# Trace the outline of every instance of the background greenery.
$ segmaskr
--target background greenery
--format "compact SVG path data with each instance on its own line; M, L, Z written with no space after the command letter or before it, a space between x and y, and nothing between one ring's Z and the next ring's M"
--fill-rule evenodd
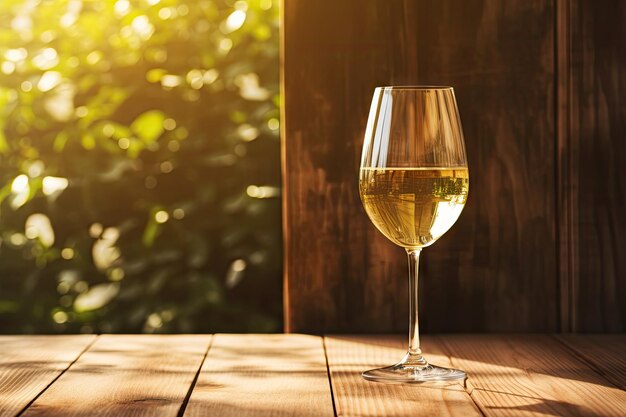
M2 1L0 10L0 150L0 332L192 332L281 330L280 175L278 128L278 21L276 0L231 1L227 0L60 1Z

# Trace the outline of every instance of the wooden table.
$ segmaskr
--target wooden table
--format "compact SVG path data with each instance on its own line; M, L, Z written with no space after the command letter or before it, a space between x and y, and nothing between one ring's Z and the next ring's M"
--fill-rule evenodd
M287 416L383 416L532 416L560 415L567 416L626 416L626 336L474 335L424 336L423 346L430 361L446 366L454 366L468 371L470 376L465 385L455 385L444 389L365 382L359 374L365 369L392 363L403 355L404 341L402 337L378 336L242 335L217 334L213 335L146 335L0 336L0 416L31 415L60 416Z

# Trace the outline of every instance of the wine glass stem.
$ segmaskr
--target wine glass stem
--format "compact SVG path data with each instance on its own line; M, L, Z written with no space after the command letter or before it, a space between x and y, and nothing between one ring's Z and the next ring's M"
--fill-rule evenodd
M421 366L426 366L427 364L421 354L419 334L418 311L418 276L419 260L421 249L407 249L409 269L409 346L408 353L405 359L406 364Z

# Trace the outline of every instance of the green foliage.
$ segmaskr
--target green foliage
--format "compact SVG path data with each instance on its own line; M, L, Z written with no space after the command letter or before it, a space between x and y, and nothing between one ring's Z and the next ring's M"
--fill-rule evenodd
M258 0L30 1L3 1L0 10L0 88L0 332L170 332L275 331L281 328L280 173L278 130L278 25L276 0Z

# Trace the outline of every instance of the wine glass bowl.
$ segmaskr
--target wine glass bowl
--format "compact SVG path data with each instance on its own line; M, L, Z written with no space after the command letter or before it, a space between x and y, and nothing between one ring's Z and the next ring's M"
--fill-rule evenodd
M437 384L461 380L467 376L463 371L444 368L429 364L420 353L417 307L417 274L421 249L431 245L453 226L460 215L467 200L469 188L469 176L463 134L453 89L449 87L380 87L375 89L364 138L359 179L359 192L366 212L375 227L392 242L406 249L409 263L409 346L407 354L398 364L364 372L364 379L381 382Z

